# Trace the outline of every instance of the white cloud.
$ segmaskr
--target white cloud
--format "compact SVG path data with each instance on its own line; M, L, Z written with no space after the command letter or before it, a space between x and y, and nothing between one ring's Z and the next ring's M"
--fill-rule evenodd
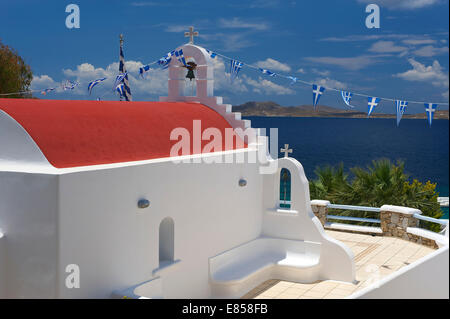
M280 62L271 58L267 58L267 59L263 61L259 61L255 63L256 66L260 68L268 69L272 71L276 71L289 72L291 71L291 67L288 65Z
M442 48L435 47L431 45L427 45L429 46L425 46L418 49L413 52L416 56L427 57L432 57L437 55L448 54L449 52L449 48L447 47L440 47Z
M331 73L330 71L326 70L319 70L315 68L314 67L311 71L316 74L317 74L321 76L328 77Z
M249 77L245 75L243 75L244 82L250 86L253 87L252 91L259 94L276 95L286 95L295 94L295 91L287 87L282 86L266 79L260 77L256 80Z
M412 67L412 69L402 73L395 74L394 76L408 81L419 82L425 82L430 83L435 87L447 89L443 94L443 96L448 98L449 78L448 70L446 73L442 67L436 59L429 67L413 59L408 60Z
M403 52L408 50L408 48L406 47L394 45L396 44L392 41L378 41L373 44L373 45L367 50L371 52L382 53L398 53Z
M441 2L441 0L377 0L376 3L381 7L385 7L391 9L410 9L410 10L422 8L430 6L437 4ZM358 0L358 2L367 4L374 3L374 1L372 0Z
M379 62L379 56L361 55L363 56L349 57L306 57L305 59L310 62L328 65L333 65L337 66L354 71L362 69Z
M420 45L429 44L433 44L437 41L433 39L406 39L401 41L405 44L412 45Z
M39 76L33 76L33 78L31 84L31 89L34 90L40 90L53 87L58 86L58 83L53 80L50 76L46 75L41 75Z
M248 22L236 17L232 18L234 19L225 19L223 18L219 19L219 26L223 28L240 29L248 29L255 30L259 31L268 29L268 24L263 22Z
M303 68L299 68L296 72L301 74L305 74L306 72Z
M96 67L89 63L83 63L79 65L74 69L64 69L63 74L70 79L74 79L82 84L73 91L74 94L83 95L88 95L87 84L91 81L103 77L108 79L95 87L93 91L96 96L101 95L105 95L105 97L111 97L114 93L112 89L115 77L118 73L119 65L118 61L108 65L106 68ZM133 95L145 96L154 95L163 95L167 94L167 83L168 71L158 68L154 68L150 69L145 80L138 78L139 68L143 66L143 63L139 61L128 61L124 64L128 72L129 81L131 89Z
M347 84L344 83L334 79L331 79L328 77L324 78L319 78L314 81L314 83L325 87L328 88L341 89L345 89L347 88Z

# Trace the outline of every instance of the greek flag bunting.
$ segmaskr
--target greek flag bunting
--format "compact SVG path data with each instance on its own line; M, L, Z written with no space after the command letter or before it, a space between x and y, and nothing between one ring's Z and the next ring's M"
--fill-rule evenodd
M209 54L212 59L213 59L218 55L216 53L206 49L207 53Z
M101 78L93 81L88 84L88 89L90 95L92 92L93 87L97 85L99 83L107 79L106 78L106 77L102 78Z
M320 97L324 92L325 91L325 87L320 86L315 84L313 84L313 105L314 109L315 109L319 101Z
M66 80L66 81L62 83L62 87L64 91L67 90L72 90L77 86L79 85L79 82L73 82L69 80Z
M272 77L276 76L276 73L269 71L270 70L260 68L259 70L264 74Z
M185 66L187 66L186 62L183 52L183 50L181 49L177 51L175 51L175 55L178 61Z
M430 126L432 125L433 117L438 105L437 104L429 103L425 103L425 109L427 116L428 122Z
M150 66L148 65L144 66L139 68L139 75L140 75L143 80L145 77L146 71L147 73L150 69Z
M408 103L407 101L403 101L397 100L395 101L396 105L396 109L397 121L397 126L399 126L399 124L404 113L408 105Z
M119 72L126 74L122 80L122 81L124 85L124 94L120 97L124 97L126 101L132 101L132 96L131 91L128 80L128 74L125 67L125 61L123 51L123 46L121 41L120 47L119 68ZM117 83L117 78L116 81Z
M374 97L368 97L368 116L369 118L371 114L380 101L380 98Z
M56 89L57 88L48 88L41 91L42 96L43 95L45 95L50 92Z
M298 79L297 78L297 77L290 76L286 77L289 78L291 81L290 85L292 85L296 83Z
M119 93L120 97L124 97L125 93L124 83L120 83L116 86L115 90Z
M127 76L127 72L123 73L119 73L121 74L117 75L113 86L113 90L117 90L116 89L118 85L118 84L122 83L126 76Z
M243 63L236 60L231 60L230 65L230 79L232 83L236 77L237 77L239 72L242 68L243 67Z
M354 108L351 104L350 106L350 102L352 98L353 94L350 92L345 91L341 91L341 95L343 100L346 105L352 108Z

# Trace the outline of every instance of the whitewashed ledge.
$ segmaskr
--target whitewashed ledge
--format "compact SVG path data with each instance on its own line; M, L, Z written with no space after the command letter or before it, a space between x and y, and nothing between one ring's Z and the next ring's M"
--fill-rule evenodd
M320 206L327 206L331 203L329 201L325 200L311 200L311 205Z
M422 214L422 212L418 209L406 207L390 205L383 205L380 209L381 211L398 213L406 215Z

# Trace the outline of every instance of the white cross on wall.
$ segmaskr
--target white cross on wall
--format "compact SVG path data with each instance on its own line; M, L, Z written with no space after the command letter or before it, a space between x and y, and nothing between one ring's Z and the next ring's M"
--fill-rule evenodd
M291 149L289 149L289 144L285 144L283 149L282 147L280 150L280 152L285 153L285 156L283 157L289 157L289 153L291 153L294 151Z
M190 38L189 42L190 44L194 44L194 36L198 36L199 34L196 30L194 33L194 27L192 26L189 27L189 32L185 32L185 37L189 37Z

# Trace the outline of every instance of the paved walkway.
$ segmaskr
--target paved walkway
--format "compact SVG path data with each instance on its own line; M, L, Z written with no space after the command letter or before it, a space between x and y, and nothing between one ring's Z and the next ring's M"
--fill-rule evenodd
M358 283L354 284L332 281L320 281L310 284L302 284L277 280L270 280L265 282L248 293L242 298L271 299L339 299L347 297L356 291L373 283L403 267L423 257L433 251L433 249L397 238L358 234L327 230L326 232L331 236L341 241L351 248L355 256L356 276Z

